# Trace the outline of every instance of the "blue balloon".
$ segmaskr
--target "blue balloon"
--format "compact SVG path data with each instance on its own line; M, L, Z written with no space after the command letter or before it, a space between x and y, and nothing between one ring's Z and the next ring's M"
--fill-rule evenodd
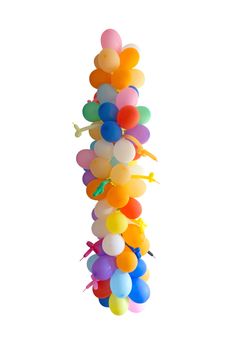
M99 299L99 303L103 306L105 307L109 307L109 297L105 298L103 298Z
M147 301L150 295L150 290L148 284L143 280L139 278L133 278L132 281L132 289L128 297L136 303L143 303Z
M146 264L142 259L139 259L138 262L137 266L134 271L131 272L130 275L132 278L136 278L144 275L147 269Z
M122 272L121 270L117 269L112 276L110 280L110 287L113 294L120 298L123 298L128 296L132 288L132 281L128 273Z
M112 121L106 121L108 122L104 122L104 123L101 127L101 134L105 141L106 140L108 142L116 142L120 139L122 135L122 131L121 129L116 122Z
M98 113L101 120L105 122L106 121L116 121L117 116L118 112L118 109L116 105L110 102L104 102L106 103L101 104L98 110Z
M139 92L138 89L134 86L130 85L129 87L135 90L139 96Z
M90 256L87 261L87 267L90 272L92 272L92 267L94 263L98 258L98 256L99 255L95 254L91 256Z
M96 141L93 141L90 145L90 149L93 150L94 150L94 148Z

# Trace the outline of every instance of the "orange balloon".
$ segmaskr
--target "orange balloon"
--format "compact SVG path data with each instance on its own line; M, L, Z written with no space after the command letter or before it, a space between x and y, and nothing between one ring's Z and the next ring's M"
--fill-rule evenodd
M87 186L86 188L86 192L89 198L93 199L94 200L98 200L98 201L103 199L107 196L106 195L112 186L109 182L104 188L104 192L96 196L93 195L93 194L96 190L103 180L99 179L95 179L91 181L90 181Z
M140 252L142 256L146 254L147 254L148 250L149 252L150 247L150 243L148 239L146 237L143 242L140 244L139 249L140 247Z
M147 281L149 279L150 275L150 273L148 269L147 269L144 275L140 277L142 280Z
M137 267L138 261L138 260L135 254L130 250L124 250L121 254L116 257L116 264L118 268L119 269L124 272L132 272Z
M89 135L95 140L100 140L102 136L101 137L101 133L100 130L103 123L98 123L96 126L96 127L89 129Z
M107 84L111 83L111 76L110 74L105 72L98 68L99 69L93 70L89 77L90 84L95 88L98 89L98 87L102 84ZM129 75L130 77L130 72Z
M128 193L130 197L139 197L143 195L145 193L146 189L146 185L144 181L140 179L134 178L132 178L128 183L123 186Z
M131 78L131 74L129 70L125 70L117 69L112 75L111 79L111 83L115 88L120 90L124 88L129 86L130 84Z
M100 70L100 67L98 61L98 55L96 55L94 59L94 64L97 69L99 68Z
M139 61L140 56L139 55L138 51L134 48L125 48L120 54L120 67L123 69L130 69L137 65Z
M116 208L120 208L124 207L127 203L129 199L129 196L127 192L123 187L124 186L113 186L108 192L106 199L111 206Z
M140 246L145 239L145 236L143 232L140 228L139 226L133 224L129 224L127 229L122 235L125 240L125 242L134 248L136 248L140 247Z
M138 218L141 214L142 210L141 204L134 198L130 198L126 206L122 208L121 207L121 212L130 219L134 219Z
M90 169L93 175L98 178L104 179L109 177L110 173L112 167L109 161L105 159L100 157L95 157L90 164Z

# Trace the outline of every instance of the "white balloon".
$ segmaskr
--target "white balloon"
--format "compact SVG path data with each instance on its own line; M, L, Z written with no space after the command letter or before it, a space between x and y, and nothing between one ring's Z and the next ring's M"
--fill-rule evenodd
M109 232L106 227L105 224L106 218L100 218L102 219L97 219L97 220L93 222L92 227L92 233L98 238L104 238L107 234L108 236Z
M116 209L111 206L110 206L106 200L102 200L98 201L94 209L94 211L95 213L98 218L102 218L112 213L112 212Z
M114 157L120 162L125 163L127 163L133 160L135 156L136 153L135 148L131 142L123 138L121 139L115 143L114 147L113 152Z
M123 252L123 251L125 247L125 242L121 235L117 234L109 234L105 236L103 240L102 247L105 253L111 256L116 256Z
M94 151L98 157L101 157L106 159L109 160L112 158L113 152L113 144L108 142L104 140L99 140L95 143L94 147Z
M145 172L145 170L141 165L137 164L133 164L133 165L129 167L129 169L132 175L134 174L137 175L135 174L139 175L143 175Z
M129 44L125 45L122 49L123 52L125 50L123 49L130 48L135 48L138 52L139 54L140 52L140 50L138 46L134 44Z

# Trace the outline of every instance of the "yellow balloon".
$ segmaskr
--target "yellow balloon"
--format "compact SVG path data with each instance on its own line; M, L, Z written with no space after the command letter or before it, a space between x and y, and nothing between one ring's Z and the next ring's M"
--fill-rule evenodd
M147 269L144 275L140 277L142 280L147 281L149 279L150 275L150 273L148 269Z
M127 313L128 308L128 304L129 302L127 297L125 298L119 298L117 297L113 294L112 293L109 299L109 306L112 313L116 315L123 315L126 311Z
M120 59L118 53L113 49L109 48L105 48L99 53L98 58L98 64L101 69L105 72L107 73L111 73L115 71L119 67L120 63Z
M131 71L130 69L130 74L131 78L130 81L130 85L132 85L138 88L142 86L144 84L145 80L145 78L143 72L137 69L132 69Z
M123 186L128 193L129 195L129 197L139 197L143 195L146 190L146 185L144 181L140 179L132 178L130 181Z
M120 234L126 230L128 226L128 220L124 214L123 215L120 211L116 211L108 215L108 216L106 220L106 226L109 232L113 234Z
M105 179L109 177L111 169L112 168L110 163L109 161L105 159L100 157L95 157L90 164L90 169L93 175L97 178Z
M128 166L123 164L117 164L112 168L110 176L113 183L120 186L125 184L130 180L131 176L130 171Z

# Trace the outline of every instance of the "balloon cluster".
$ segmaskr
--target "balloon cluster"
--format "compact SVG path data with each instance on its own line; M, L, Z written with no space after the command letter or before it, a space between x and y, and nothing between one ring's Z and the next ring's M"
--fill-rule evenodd
M150 110L144 106L137 106L139 95L138 88L144 84L144 76L142 72L135 68L139 60L139 52L135 45L128 45L122 48L122 41L116 30L108 29L101 36L102 51L93 59L96 68L90 75L90 83L97 90L92 101L88 101L84 106L82 112L85 119L92 123L86 127L80 128L75 124L75 136L79 137L86 129L94 141L90 144L90 149L84 149L78 152L76 159L79 166L84 169L83 182L86 187L87 196L97 202L92 212L93 223L92 232L98 239L96 243L86 242L89 248L84 257L94 252L87 260L87 267L91 274L92 281L85 288L91 287L101 306L108 307L116 315L122 315L128 310L135 312L140 312L151 294L147 282L149 274L146 264L142 257L149 252L149 241L145 235L145 224L141 218L142 208L137 198L143 195L146 190L145 180L156 182L152 172L147 176L142 174L142 169L136 162L142 156L148 156L156 161L155 156L143 148L143 144L150 138L150 132L145 125L150 119Z

